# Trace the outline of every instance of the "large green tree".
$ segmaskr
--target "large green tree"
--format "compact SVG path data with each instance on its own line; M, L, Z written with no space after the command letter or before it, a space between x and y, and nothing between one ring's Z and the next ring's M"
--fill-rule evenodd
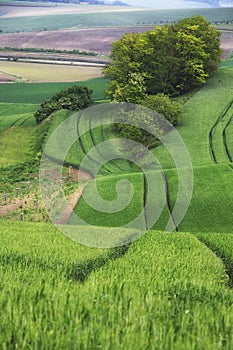
M203 16L195 16L183 19L174 24L157 27L152 31L148 31L141 34L126 34L122 38L113 44L111 59L111 63L104 69L104 75L111 80L107 91L113 100L131 102L135 102L142 97L144 93L153 94L160 92L172 95L184 93L205 83L208 77L217 69L221 54L220 45L220 34Z

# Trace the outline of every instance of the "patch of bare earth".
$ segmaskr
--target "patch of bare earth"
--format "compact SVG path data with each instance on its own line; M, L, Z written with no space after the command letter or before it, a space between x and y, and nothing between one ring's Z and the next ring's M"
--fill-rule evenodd
M104 55L108 55L110 54L113 42L121 38L125 33L144 32L154 27L124 27L120 28L118 27L104 28L82 29L67 29L50 31L38 32L17 33L1 34L0 41L0 47L27 48L59 49L60 50L71 50L78 49L81 51L92 51Z
M34 194L29 194L22 198L15 198L9 202L5 204L2 203L0 206L0 217L9 216L13 215L16 211L26 209L30 209L34 208ZM79 189L75 190L67 199L67 206L62 212L59 218L57 219L56 224L66 224L71 216L73 210L77 204L82 195L83 191L85 187L85 183L80 185ZM69 173L67 170L66 176L70 176L70 181L76 182L82 180L89 180L93 177L88 173L81 170L72 169ZM55 171L50 173L50 180L57 181L60 179L60 175ZM36 221L41 221L41 216L36 209L34 219ZM43 208L43 204L41 201L38 202L39 208ZM19 213L17 217L19 220Z
M15 81L16 79L15 77L8 75L4 73L0 72L0 83L10 83Z
M233 50L233 33L232 31L226 32L228 31L224 31L222 34L221 39L221 46L223 50L222 58L225 59Z

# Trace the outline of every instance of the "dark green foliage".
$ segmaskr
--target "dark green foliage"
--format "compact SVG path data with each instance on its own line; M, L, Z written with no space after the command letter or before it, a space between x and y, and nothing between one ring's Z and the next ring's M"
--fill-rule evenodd
M171 101L169 97L163 94L159 94L155 95L147 95L143 101L141 101L141 104L146 107L157 112L162 116L168 120L172 125L177 125L179 122L181 117L182 111L182 107L180 103L173 101Z
M46 48L47 49L41 48L22 48L6 47L2 47L4 48L0 48L0 50L6 51L19 52L35 52L39 53L43 52L44 53L58 53L71 54L75 54L87 56L97 56L98 54L94 52L90 51L81 51L77 49L69 50L54 49L50 49Z
M38 176L39 162L37 159L32 159L32 160L24 163L10 166L2 168L0 168L0 193L5 193L12 190L13 187L15 190L15 184L21 182L26 181L33 180L35 176Z
M89 90L87 87L83 86L74 85L66 90L60 92L55 95L50 99L43 102L40 107L35 114L35 118L38 124L40 123L55 111L62 109L74 110L72 111L84 109L90 106L92 102L91 95L93 90Z
M147 147L155 146L159 142L155 135L148 132L147 130L154 130L157 136L162 135L165 131L164 129L166 125L170 131L170 126L166 123L162 126L162 121L163 117L167 120L173 125L177 125L181 117L181 113L182 107L178 102L171 101L169 97L163 94L158 94L153 96L145 95L143 100L139 100L139 104L147 108L142 108L138 107L136 111L132 110L132 113L128 112L123 112L121 116L122 122L115 125L114 124L114 128L119 135L123 138L133 140ZM140 128L131 124L136 121L140 127Z

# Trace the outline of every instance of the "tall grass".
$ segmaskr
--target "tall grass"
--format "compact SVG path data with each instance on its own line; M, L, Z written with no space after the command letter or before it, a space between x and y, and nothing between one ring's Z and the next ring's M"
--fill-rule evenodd
M130 246L121 258L118 251L118 259L108 259L109 252L79 246L61 235L49 225L17 225L9 222L1 231L0 263L1 267L1 331L0 336L2 349L60 349L164 349L182 350L187 349L230 349L232 342L233 307L231 290L227 288L227 279L222 262L209 250L194 237L188 234L171 234L151 232ZM102 265L94 263L100 259L104 262L101 268L90 273L91 269ZM87 260L92 263L88 273L85 269ZM85 279L79 278L83 271ZM86 274L90 276L85 282Z

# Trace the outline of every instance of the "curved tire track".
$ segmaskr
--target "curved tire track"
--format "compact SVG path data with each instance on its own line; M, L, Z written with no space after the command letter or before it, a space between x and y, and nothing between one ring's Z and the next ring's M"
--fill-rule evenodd
M165 192L166 198L167 206L169 213L174 225L176 232L179 232L179 230L178 226L175 221L175 219L173 215L173 211L170 198L168 182L165 174L163 173L165 172L161 172L161 173L163 179Z
M227 130L231 123L232 123L233 119L233 113L231 117L228 121L226 125L223 130L223 133L222 133L224 145L227 156L230 162L232 163L233 161L230 151L230 150L227 144Z
M214 148L214 134L216 129L223 120L232 107L233 105L233 98L227 105L224 109L220 114L214 124L211 128L209 134L209 144L210 154L212 159L215 164L216 164L220 163L218 162L216 152ZM229 156L230 155L229 150L227 146L226 131L227 128L230 124L231 121L232 115L231 118L228 120L226 125L222 132L222 138L225 152L228 159L231 163Z

